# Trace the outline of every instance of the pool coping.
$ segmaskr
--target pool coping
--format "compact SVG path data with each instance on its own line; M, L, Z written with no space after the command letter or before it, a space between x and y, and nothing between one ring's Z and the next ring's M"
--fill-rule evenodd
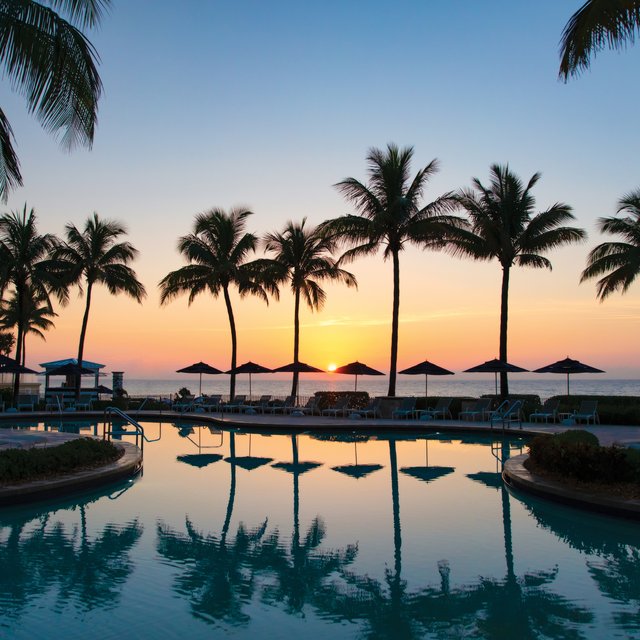
M9 506L42 500L54 497L59 497L88 490L136 475L142 469L142 452L137 446L126 442L113 443L119 448L124 450L123 455L116 461L100 467L62 475L55 478L37 480L0 487L0 506Z
M581 490L569 487L559 482L532 473L523 465L529 457L528 453L509 458L504 465L502 476L505 483L509 486L538 496L596 512L640 520L640 500L626 499L613 496L607 496L586 490Z

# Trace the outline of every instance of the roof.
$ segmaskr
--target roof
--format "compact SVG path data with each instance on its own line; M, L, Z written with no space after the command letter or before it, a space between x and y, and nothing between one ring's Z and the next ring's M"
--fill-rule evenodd
M69 358L65 359L43 363L40 363L40 366L47 370L53 369L69 364L77 364L77 358ZM94 369L97 371L105 367L105 365L85 360L83 360L81 365L89 369Z

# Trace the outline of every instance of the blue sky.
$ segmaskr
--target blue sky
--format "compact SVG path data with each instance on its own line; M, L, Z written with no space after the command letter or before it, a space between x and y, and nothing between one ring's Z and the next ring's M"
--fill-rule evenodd
M639 186L637 112L640 47L599 54L588 72L566 84L558 81L558 45L564 24L582 2L545 0L533 3L501 0L366 2L136 2L115 2L100 30L89 35L101 57L100 71L105 87L94 148L65 154L25 111L22 100L3 85L3 105L15 132L26 187L12 193L7 208L21 208L25 202L38 210L42 230L60 233L65 222L80 224L92 211L127 222L132 240L142 253L136 267L157 308L155 285L167 271L182 264L174 249L177 237L189 231L194 214L214 206L249 205L256 213L251 223L259 233L279 228L288 219L306 216L314 223L349 211L332 184L349 175L364 179L366 150L391 142L415 147L415 170L437 156L442 166L425 197L467 185L474 175L486 181L490 163L507 163L525 179L538 170L544 175L535 191L540 209L562 200L573 206L580 225L590 232L589 246L566 249L552 256L558 279L541 284L554 301L577 300L602 314L591 285L576 286L588 248L601 240L593 230L596 217L613 214L619 196ZM638 328L637 286L626 298L618 297L609 308ZM353 269L366 288L369 270L379 276L367 262ZM487 276L487 286L498 286L497 273Z

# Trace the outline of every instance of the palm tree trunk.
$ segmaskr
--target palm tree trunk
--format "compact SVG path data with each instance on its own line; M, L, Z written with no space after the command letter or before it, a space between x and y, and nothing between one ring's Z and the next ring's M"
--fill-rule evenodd
M235 321L228 289L225 285L223 289L224 297L228 315L231 335L232 350L231 359L231 367L232 373L230 375L230 401L235 397L235 388L236 374L232 371L236 369L237 347L237 338Z
M504 362L507 362L507 339L508 317L508 298L509 286L510 266L503 266L503 271L501 297L501 306L499 348L499 359ZM508 378L507 372L500 372L500 392L502 397L505 398L509 395Z
M22 366L26 366L26 336L27 332L23 330L22 345L22 360L21 362Z
M393 298L392 321L391 348L390 366L389 381L388 396L396 396L396 376L398 348L398 333L400 297L400 281L399 252L395 249L392 254L393 258Z
M84 312L80 336L79 341L77 361L78 361L78 367L82 367L85 340L91 303L92 289L92 282L87 283L85 312ZM75 393L76 400L79 399L81 388L81 374L79 371L75 381L76 390Z
M295 294L294 315L294 365L298 364L299 358L299 318L300 296L300 289L296 288ZM298 394L298 390L299 372L294 370L293 374L291 395L295 398Z
M24 292L24 288L21 286L16 286L17 307L19 311L18 316L16 343L16 351L15 360L19 365L22 360L23 340L24 331L23 320ZM20 374L16 373L14 376L14 387L13 392L14 402L17 401L17 396L19 395L20 379Z

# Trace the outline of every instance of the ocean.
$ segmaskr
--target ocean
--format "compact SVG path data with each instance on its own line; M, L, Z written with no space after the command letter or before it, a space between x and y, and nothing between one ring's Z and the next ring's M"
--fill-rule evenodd
M456 376L428 377L428 396L461 396L478 397L483 394L494 393L494 375L479 375L474 379L463 379ZM640 379L626 380L606 379L592 375L575 375L570 377L570 391L572 395L601 395L640 396ZM187 375L171 379L151 379L129 378L125 375L124 388L130 396L167 396L176 393L182 386L187 388L194 394L199 395L199 377ZM512 374L509 379L510 391L514 394L536 394L543 400L549 397L566 393L566 376L558 375L553 377L541 376L523 378ZM299 397L311 396L315 391L349 391L354 389L354 376L324 375L315 376L308 374L302 376L299 385ZM291 377L263 375L252 375L251 394L255 399L264 394L270 394L274 397L285 397L290 393ZM425 394L425 376L408 376L398 375L395 395L421 396ZM388 390L388 376L363 377L358 377L358 391L366 391L372 396L385 396ZM229 377L225 376L202 376L202 392L208 394L229 394ZM249 394L249 380L247 375L239 375L236 379L236 394ZM110 387L110 381L106 377L103 383Z

